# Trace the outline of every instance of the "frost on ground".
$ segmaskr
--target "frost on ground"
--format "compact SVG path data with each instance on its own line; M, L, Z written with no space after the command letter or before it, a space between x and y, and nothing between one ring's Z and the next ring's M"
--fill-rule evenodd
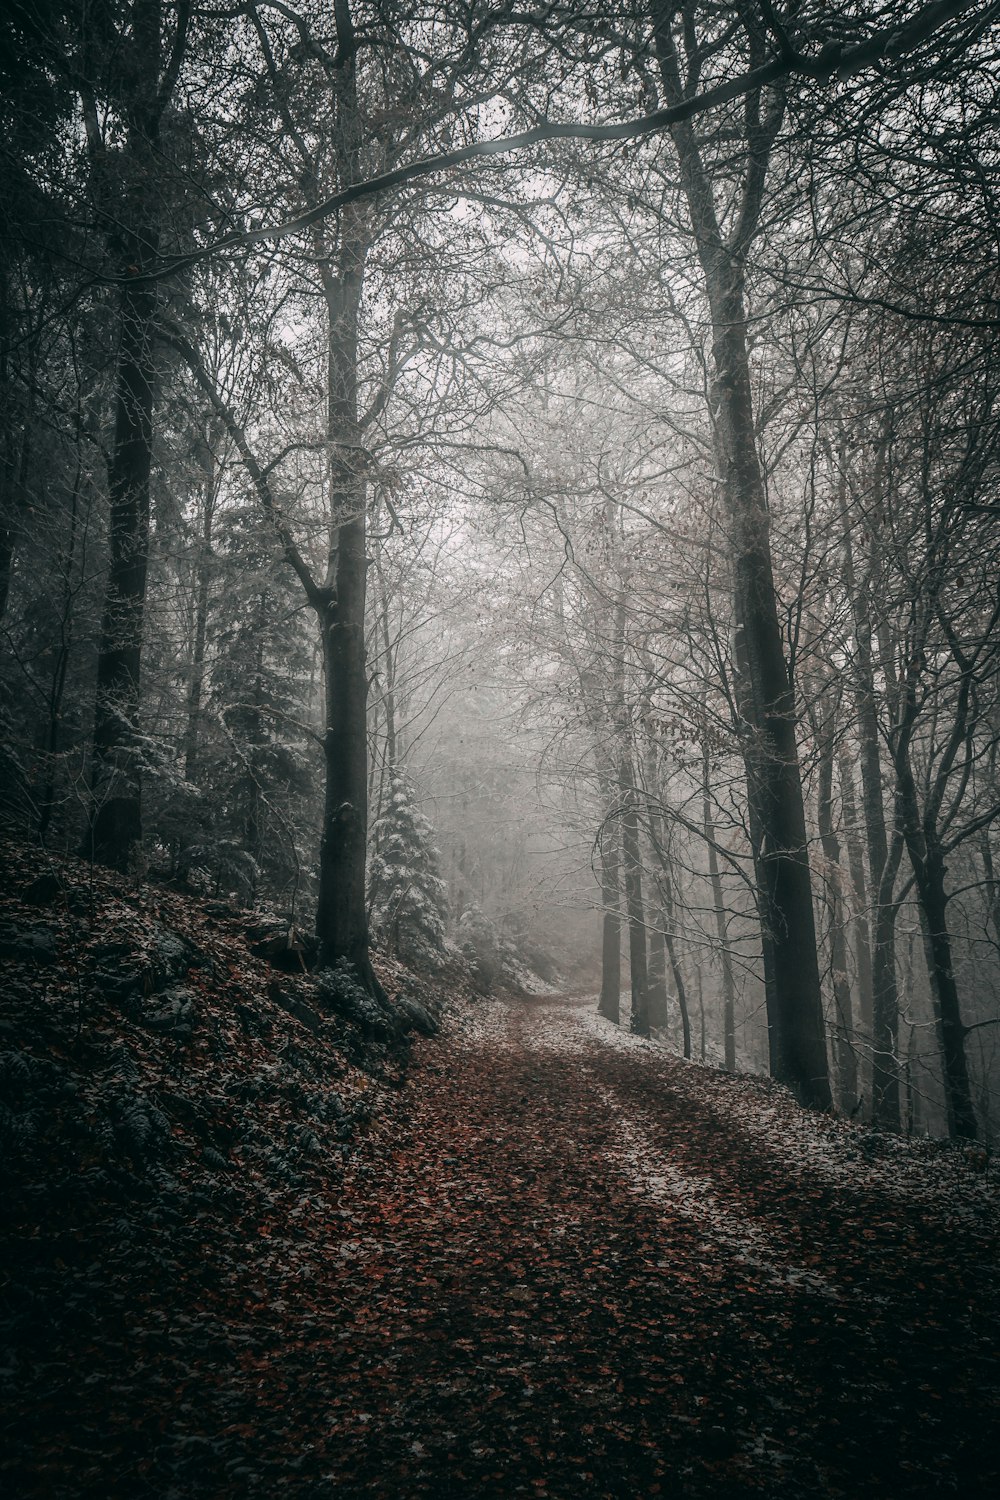
M908 1139L838 1118L800 1109L788 1091L770 1080L751 1075L727 1075L719 1069L669 1055L669 1088L711 1113L718 1123L756 1141L768 1157L796 1172L806 1169L827 1184L863 1185L908 1199L919 1196L961 1217L996 1211L1000 1181L1000 1159L985 1154L977 1147L952 1147L924 1138ZM556 1045L579 1046L582 1035L625 1052L653 1054L649 1065L656 1068L655 1052L663 1050L658 1042L636 1037L596 1013L596 1001L569 1012L555 1008L541 1020Z
M652 1133L647 1118L623 1116L621 1103L613 1091L596 1085L595 1093L618 1118L614 1141L607 1153L609 1162L622 1173L635 1191L645 1193L670 1214L680 1214L694 1222L719 1247L732 1255L735 1263L746 1265L776 1283L809 1288L823 1296L838 1297L836 1289L818 1272L790 1263L787 1252L769 1233L744 1214L732 1212L721 1203L709 1179L680 1171L667 1154L653 1152L649 1144Z

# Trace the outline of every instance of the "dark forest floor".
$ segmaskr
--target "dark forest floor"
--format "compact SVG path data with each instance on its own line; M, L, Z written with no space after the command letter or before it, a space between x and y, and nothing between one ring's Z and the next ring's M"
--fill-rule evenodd
M185 979L198 1004L190 1035L165 1035L140 1015L120 1020L52 963L42 985L15 964L14 1008L0 1024L2 1046L30 1022L29 1072L52 1058L47 1115L30 1129L25 1079L12 1146L55 1184L14 1172L4 1205L11 1233L1 1309L7 1336L0 1366L6 1420L0 1486L11 1497L388 1496L478 1497L539 1496L986 1496L1000 1492L996 1169L979 1152L903 1142L799 1111L781 1089L686 1063L599 1022L588 999L453 1001L442 1036L415 1043L405 1088L395 1052L351 1053L355 1034L290 1018L288 997L245 960L223 920L186 935L201 955ZM182 923L177 899L121 900L117 926Z

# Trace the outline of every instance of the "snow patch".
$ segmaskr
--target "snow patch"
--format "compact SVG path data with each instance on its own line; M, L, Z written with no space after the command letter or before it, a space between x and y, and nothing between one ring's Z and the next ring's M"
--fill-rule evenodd
M592 1089L609 1111L617 1116L616 1129L617 1143L607 1151L608 1159L636 1191L696 1224L736 1262L749 1267L771 1281L839 1302L843 1294L825 1277L815 1271L791 1263L773 1237L747 1217L728 1208L719 1200L709 1179L687 1174L647 1143L653 1127L640 1115L627 1119L620 1115L620 1104L612 1090L595 1082Z
M532 1037L533 1045L567 1051L581 1051L596 1044L644 1056L651 1068L669 1069L668 1087L730 1130L750 1138L772 1162L799 1177L806 1171L819 1183L856 1192L868 1190L909 1205L917 1203L952 1223L980 1224L992 1217L1000 1230L1000 1205L996 1192L1000 1156L984 1169L971 1167L960 1149L929 1140L909 1139L801 1108L788 1090L762 1077L726 1074L719 1069L683 1059L657 1041L638 1038L596 1013L596 999L586 1008L579 1004L547 1007L544 1016L545 1034Z

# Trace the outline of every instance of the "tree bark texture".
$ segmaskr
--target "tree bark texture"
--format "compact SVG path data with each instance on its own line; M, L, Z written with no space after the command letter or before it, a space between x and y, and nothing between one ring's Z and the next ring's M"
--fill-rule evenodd
M835 728L833 705L826 709L825 720L819 727L818 800L818 822L821 844L826 863L826 894L834 1007L834 1050L840 1106L845 1113L853 1114L858 1101L858 1071L851 989L849 980L846 915L842 891L841 848L835 827L833 799L833 776L835 753Z
M91 774L91 815L83 850L97 862L126 871L142 839L141 780L139 747L140 682L149 538L149 511L153 440L155 283L140 280L157 258L164 183L160 153L160 123L176 83L191 6L179 4L171 59L161 78L161 0L134 0L130 14L126 82L122 107L126 122L125 144L115 170L100 133L93 101L84 109L91 146L94 189L121 277L114 437L108 472L109 516L109 565L99 638Z
M327 436L330 447L330 546L326 583L316 607L323 643L326 700L324 739L325 782L316 925L322 965L346 961L370 991L381 991L371 966L365 884L368 812L367 671L365 638L367 566L366 535L367 475L358 408L359 321L366 258L370 242L365 209L357 205L341 214L336 254L320 266L327 318L328 356ZM361 129L353 29L345 6L338 8L338 34L345 53L336 84L339 172L345 183L359 178Z
M927 818L921 820L915 780L901 745L896 750L898 791L905 841L913 871L922 921L925 952L944 1069L945 1095L949 1134L962 1139L976 1139L977 1127L965 1049L966 1030L962 1018L947 911L948 904L945 857L939 841Z
M729 237L724 236L716 211L713 187L691 122L675 124L671 132L711 316L714 375L712 398L731 542L735 616L746 674L741 693L749 799L756 812L760 835L756 861L762 919L772 943L773 982L769 1020L772 1072L807 1105L829 1109L831 1101L802 789L798 757L794 695L784 655L771 559L769 518L757 450L747 338L744 265L758 225L769 152L785 109L777 95L763 120L759 98L748 100L745 179L738 219ZM669 105L681 101L684 92L673 32L675 8L664 0L652 0L654 35L661 79Z
M902 851L902 839L895 834L890 845L886 826L872 642L873 629L869 602L856 577L852 541L844 500L844 575L852 606L855 647L855 701L862 790L862 805L873 906L871 967L872 1003L872 1119L884 1128L899 1129L900 1103L898 1068L898 995L896 971L894 886Z

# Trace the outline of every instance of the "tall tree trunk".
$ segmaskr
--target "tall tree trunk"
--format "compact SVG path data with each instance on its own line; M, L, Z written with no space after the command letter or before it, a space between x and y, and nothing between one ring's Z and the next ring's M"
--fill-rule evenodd
M715 924L721 967L723 1003L724 1048L725 1069L734 1073L736 1066L735 1027L735 983L727 930L726 913L719 864L716 849L716 831L712 814L711 799L709 746L703 739L702 750L702 818L707 851L709 880L712 892Z
M773 975L769 1024L773 1073L807 1105L829 1109L831 1100L793 693L784 656L772 567L768 511L758 456L747 341L744 265L758 225L769 152L785 110L779 94L763 121L756 95L749 121L744 189L738 224L730 240L724 239L716 212L713 189L693 126L685 120L670 128L711 314L714 374L712 400L732 545L735 618L747 671L741 695L746 717L745 736L749 799L756 811L761 835L756 860L763 918L771 937ZM680 103L685 95L673 35L674 6L666 0L651 0L659 72L669 104Z
M263 711L266 698L263 679L264 649L262 631L269 614L266 597L260 597L257 602L257 623L261 633L255 649L254 670L246 735L248 749L246 763L249 780L247 808L244 824L244 844L253 861L255 871L261 866L265 835L263 813L263 801L260 774L268 739L268 730L264 720ZM256 895L256 873L252 882L252 893Z
M677 951L675 935L675 910L671 874L664 858L662 872L662 887L665 924L665 943L682 1025L682 1045L684 1058L690 1059L692 1055L691 1023L685 982Z
M12 435L8 440L14 451L5 451L0 467L0 623L5 618L17 545L23 532L24 516L28 507L28 482L31 464L31 438L28 419L26 415L23 429L16 440ZM5 375L0 390L7 384Z
M209 596L212 572L213 529L217 482L216 463L210 423L199 443L202 472L202 492L203 500L202 525L197 557L194 635L190 668L185 733L185 779L191 783L195 778L200 748L202 710L204 691L205 665Z
M38 797L38 817L37 830L40 839L44 840L48 832L55 803L56 773L55 759L59 751L63 700L67 678L72 642L72 620L76 591L74 576L76 562L77 536L81 473L78 467L71 498L69 534L62 556L62 596L59 617L59 644L53 667L48 698L48 713L43 745L46 761L44 781Z
M908 759L897 751L898 788L907 850L913 870L921 915L926 959L944 1068L945 1095L949 1134L962 1139L976 1139L977 1126L965 1049L966 1030L962 1018L947 911L946 868L943 850L934 832L921 822L915 783Z
M325 646L326 725L324 735L325 786L316 927L320 942L320 963L331 966L344 958L367 986L373 982L368 950L369 940L365 895L367 820L367 691L363 621L365 580L364 521L340 527L337 598L320 620Z
M858 1071L848 966L845 912L841 886L840 843L836 833L833 806L833 774L835 754L835 717L832 704L824 705L821 700L820 709L823 719L818 728L818 826L822 848L827 867L826 896L829 918L830 946L835 1025L834 1043L840 1104L845 1113L852 1114L857 1104Z
M862 842L859 836L859 820L852 763L843 744L837 761L843 816L844 838L847 850L848 866L854 898L851 904L851 926L853 935L858 982L860 1048L859 1071L859 1088L863 1096L870 1099L871 1081L871 1050L873 1019L873 991L871 937L868 917L869 895Z
M795 708L782 646L769 551L767 513L756 454L742 296L727 314L730 324L716 330L716 368L723 430L728 429L729 468L727 489L735 536L736 614L750 668L744 698L750 712L746 728L748 792L756 810L761 835L758 859L763 913L773 949L773 1016L769 1016L774 1054L774 1075L792 1088L803 1102L825 1108L831 1104L804 809L795 732Z
M661 909L656 915L649 932L649 945L647 999L648 1020L651 1028L664 1028L668 1021L668 992L666 978L667 959L665 937L666 916ZM663 845L664 821L660 807L660 796L657 746L651 723L649 708L650 694L647 693L646 725L645 780L648 805L649 840L657 856ZM643 662L651 673L651 663Z
M631 754L626 752L622 755L619 785L621 801L622 855L626 911L628 923L632 1010L631 1015L631 1030L635 1035L648 1036L650 1031L645 917L643 901L641 856L637 798Z
M872 647L874 629L870 588L861 584L856 575L851 527L847 507L845 477L840 484L844 550L843 561L845 582L852 609L855 646L855 692L864 820L872 896L874 901L872 955L872 1119L883 1128L899 1129L900 1103L898 1068L898 1032L899 1015L895 944L895 881L902 854L902 840L897 830L890 843L886 827L878 718L878 701ZM881 455L876 455L875 493L881 511ZM880 647L884 671L888 672L889 653L885 641ZM841 474L846 477L846 457L841 457ZM875 558L869 559L869 572L874 572Z
M140 709L140 681L148 555L154 371L151 340L156 297L148 287L126 285L122 287L115 434L109 470L109 567L99 639L91 782L92 816L85 847L93 861L126 871L142 838L141 779L136 748ZM157 234L151 227L135 238L135 256L145 266L155 253Z
M872 1053L872 1115L875 1123L889 1129L898 1129L900 1107L898 1069L898 993L896 972L894 887L902 852L902 840L897 834L889 844L884 813L874 679L859 689L858 728L861 752L862 802L875 906L872 957L873 1048ZM863 652L859 652L859 670L864 672Z
M384 670L385 687L383 697L383 708L385 716L385 759L387 771L391 774L399 758L396 717L395 668L395 648L391 636L388 592L380 570L378 570L379 588L378 608L385 665Z
M141 781L136 742L139 730L141 665L148 556L150 489L153 441L155 284L141 279L158 257L162 176L160 161L160 122L174 88L184 48L190 4L178 5L175 40L168 68L161 79L161 0L134 0L131 7L128 81L123 105L126 122L125 142L118 168L123 186L120 204L109 194L109 161L91 100L84 110L92 151L96 195L109 223L109 235L118 246L119 296L119 342L116 377L115 430L108 472L109 502L109 566L99 638L91 777L91 815L83 850L96 862L126 871L142 838Z
M371 966L365 886L368 812L366 617L367 550L366 545L367 476L358 405L359 318L365 265L370 239L364 205L351 205L340 213L337 253L319 266L327 314L328 391L327 434L330 447L330 548L326 583L316 607L324 648L326 702L324 740L325 783L316 926L323 966L346 960L370 992L382 993ZM357 46L347 3L337 6L338 44L343 57L335 82L338 110L338 170L343 185L359 180L362 131L358 97Z
M602 943L601 989L598 1004L598 1013L616 1024L620 1024L621 958L620 829L616 819L610 817L605 824L601 845Z
M666 920L665 913L661 910L657 915L649 933L648 986L648 1017L651 1028L663 1029L668 1023L668 992L666 978L667 952L664 931Z

